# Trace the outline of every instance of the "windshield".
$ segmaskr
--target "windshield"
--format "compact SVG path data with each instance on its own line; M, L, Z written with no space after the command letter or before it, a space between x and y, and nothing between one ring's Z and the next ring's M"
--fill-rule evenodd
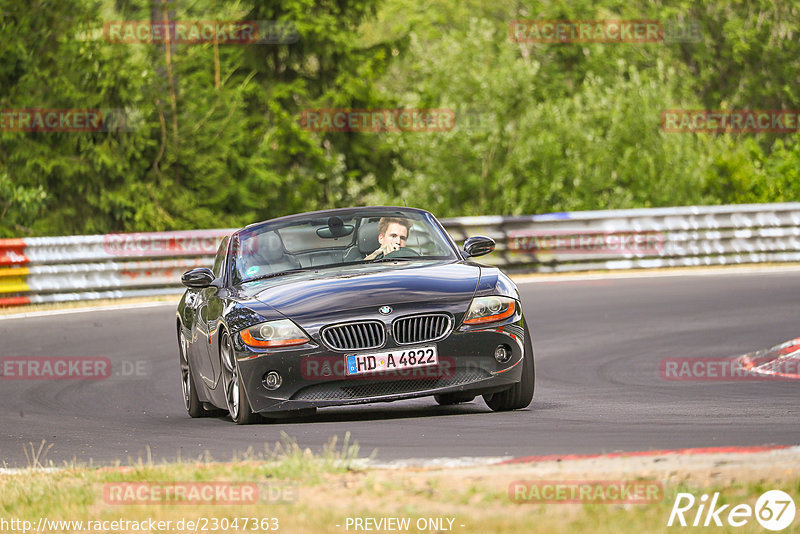
M430 214L399 209L340 212L329 215L317 215L248 228L240 232L232 250L234 283L240 283L290 272L378 262L421 260L452 260L457 258L453 248Z

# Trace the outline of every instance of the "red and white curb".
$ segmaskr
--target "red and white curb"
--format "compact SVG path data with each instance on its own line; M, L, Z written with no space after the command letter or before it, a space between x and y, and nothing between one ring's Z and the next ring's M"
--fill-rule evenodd
M693 456L717 454L747 454L767 452L797 448L800 452L800 446L794 445L763 445L761 446L738 446L716 447L670 449L606 453L602 454L577 454L528 456L509 459L498 462L502 465L543 462L603 459L654 457L671 456Z
M738 362L745 370L765 376L778 377L789 379L800 380L800 374L788 371L800 369L800 338L795 338L768 349L749 353L739 357Z
M454 468L496 465L530 464L544 462L563 462L585 460L596 460L658 457L669 456L694 456L701 457L705 455L724 454L746 454L767 453L775 451L787 451L800 453L800 445L762 445L758 446L730 446L695 448L667 449L640 451L623 451L607 453L587 454L555 454L517 457L510 456L496 457L417 458L403 459L388 461L371 460L355 461L361 466L369 468L390 469L415 468Z

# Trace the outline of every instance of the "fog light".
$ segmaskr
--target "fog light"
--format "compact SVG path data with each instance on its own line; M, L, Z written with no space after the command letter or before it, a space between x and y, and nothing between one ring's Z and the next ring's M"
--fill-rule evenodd
M282 378L276 371L271 371L265 375L263 379L263 383L267 389L272 390L278 389L282 383Z
M495 350L494 355L495 359L500 363L505 363L510 359L511 355L511 349L506 345L499 345Z

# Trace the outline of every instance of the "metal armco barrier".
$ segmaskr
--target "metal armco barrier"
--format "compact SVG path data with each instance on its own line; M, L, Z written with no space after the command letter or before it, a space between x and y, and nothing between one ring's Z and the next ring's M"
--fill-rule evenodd
M445 226L458 242L470 235L487 235L497 241L496 253L480 259L482 263L541 272L557 272L691 266L800 261L800 203L728 205L574 212L515 217L468 217L447 220Z
M194 267L209 265L223 236L230 234L234 230L199 230L194 231L117 234L85 236L51 237L0 240L0 306L8 306L41 303L177 294L181 291L180 278L182 273Z
M497 240L496 252L478 259L482 263L519 271L554 272L800 261L800 203L712 206L573 212L511 217L487 216L446 219L441 222L460 245L470 235L486 235ZM14 239L0 239L0 306L92 299L181 293L180 276L185 270L202 265L210 266L220 240L234 230L198 230L194 231Z

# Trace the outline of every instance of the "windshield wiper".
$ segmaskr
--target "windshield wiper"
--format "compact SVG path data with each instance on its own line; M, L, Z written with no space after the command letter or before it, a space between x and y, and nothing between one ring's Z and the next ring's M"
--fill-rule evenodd
M247 283L255 281L262 280L295 273L304 272L311 270L316 270L309 268L298 268L272 273L266 274L247 279L242 281L241 283Z
M416 256L412 257L396 257L386 258L386 257L378 259L371 260L367 260L363 263L378 263L382 262L403 261L414 261L420 259L421 257Z

